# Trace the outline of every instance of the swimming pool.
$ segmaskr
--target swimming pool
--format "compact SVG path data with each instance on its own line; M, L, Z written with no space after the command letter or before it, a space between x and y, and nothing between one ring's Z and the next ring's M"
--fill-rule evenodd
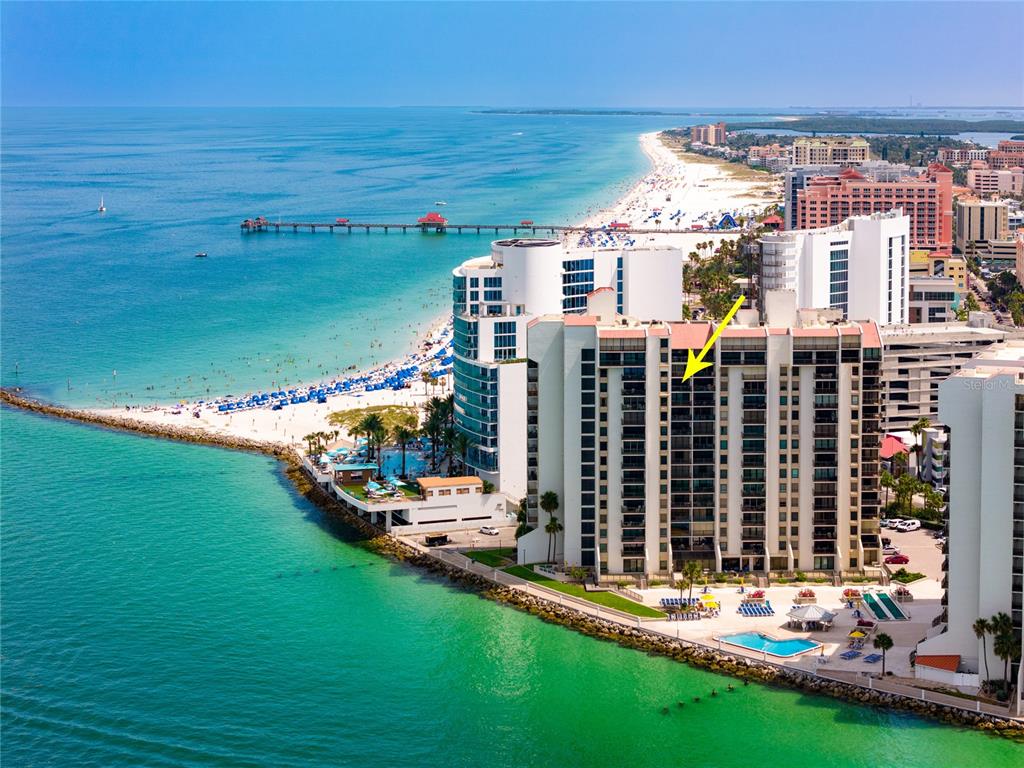
M808 639L798 638L778 640L757 632L738 633L720 637L722 642L743 647L755 651L762 651L774 656L783 657L792 657L821 647L819 643Z

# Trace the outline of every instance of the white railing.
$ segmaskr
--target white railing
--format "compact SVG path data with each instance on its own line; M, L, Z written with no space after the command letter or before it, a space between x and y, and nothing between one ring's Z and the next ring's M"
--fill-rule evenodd
M884 679L875 679L866 673L846 672L830 670L818 664L813 670L790 666L770 658L768 653L731 645L725 650L719 637L715 636L711 642L679 636L681 623L655 619L646 619L568 595L477 562L457 552L441 549L430 549L411 541L405 542L438 560L491 580L500 585L516 588L530 595L562 606L569 607L596 618L612 620L661 638L667 638L692 647L716 651L768 665L780 670L793 671L831 681L853 685L868 690L873 690L970 712L987 714L1013 719L1006 708L970 699L965 699L931 690L909 686ZM622 590L629 594L633 590Z
M642 604L643 604L644 600L642 596L637 592L627 587L620 587L619 591L633 600Z
M1007 707L994 705L971 699L966 699L923 688L917 688L885 679L877 679L866 673L847 673L819 669L816 673L818 677L856 686L868 690L873 690L896 695L907 698L954 708L969 712L989 714L1001 717L1013 717L1009 713Z

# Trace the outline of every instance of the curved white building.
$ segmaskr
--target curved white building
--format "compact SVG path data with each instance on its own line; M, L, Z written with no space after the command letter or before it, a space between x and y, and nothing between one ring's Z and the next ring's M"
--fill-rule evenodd
M910 219L898 209L888 212L852 217L833 227L777 232L761 238L762 263L761 292L777 290L795 291L799 308L837 308L851 320L872 320L884 325L909 323L909 235Z
M526 324L536 315L584 312L588 294L601 287L615 291L617 311L648 319L676 320L682 316L682 252L675 248L609 248L566 251L560 241L551 239L515 238L493 241L490 255L469 260L453 270L454 364L455 417L458 428L472 439L467 461L471 468L515 499L527 495L527 425Z

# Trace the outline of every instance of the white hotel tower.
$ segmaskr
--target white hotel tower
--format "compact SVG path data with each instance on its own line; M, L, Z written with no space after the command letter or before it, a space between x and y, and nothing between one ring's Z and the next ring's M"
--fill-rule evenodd
M918 644L918 659L937 656L957 657L957 669L970 675L986 673L982 650L987 653L991 678L1002 678L1004 662L995 656L991 635L984 641L974 634L973 622L1001 612L1010 615L1015 640L1024 647L1021 637L1024 620L1024 342L1012 340L988 348L939 385L939 417L950 431L949 531L946 592L947 618L946 630ZM1017 681L1018 708L1024 679L1019 662L1011 663L1011 678Z
M559 240L518 238L494 241L489 255L468 260L453 271L454 369L455 425L472 439L466 462L481 476L515 499L527 494L526 444L527 428L526 324L532 316L543 314L570 314L585 311L587 295L599 288L614 292L617 309L644 319L679 320L682 309L682 252L675 248L604 248L566 251Z
M849 319L869 319L883 325L909 323L908 287L909 283L909 218L897 209L889 212L852 217L833 227L779 232L761 237L762 257L761 290L790 290L796 292L798 308L839 308Z

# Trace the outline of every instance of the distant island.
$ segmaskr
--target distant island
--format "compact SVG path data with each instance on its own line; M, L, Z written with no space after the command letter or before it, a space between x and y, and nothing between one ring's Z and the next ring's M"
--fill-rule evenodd
M470 110L475 114L514 115L542 115L553 116L557 115L576 116L687 116L691 117L722 116L732 116L727 113L689 112L679 111L607 109L553 108L527 108L521 109L501 108ZM774 113L744 113L742 117L766 117L774 115Z
M787 129L798 132L900 134L950 135L965 132L1024 132L1024 121L1003 119L971 121L937 118L922 118L838 116L808 116L789 119L782 121L729 123L728 127L730 131Z

